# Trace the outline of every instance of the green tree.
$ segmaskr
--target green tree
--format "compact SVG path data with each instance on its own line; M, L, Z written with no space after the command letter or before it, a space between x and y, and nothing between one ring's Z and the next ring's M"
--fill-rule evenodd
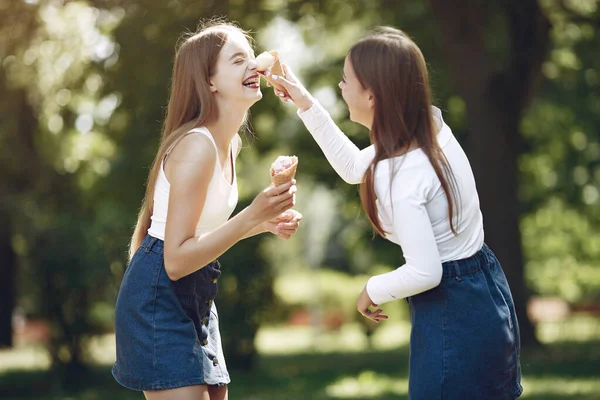
M0 113L4 116L16 116L18 117L0 119L0 191L3 195L0 199L0 218L3 228L0 234L0 272L5 277L0 284L0 347L12 345L12 314L15 304L16 286L17 256L12 241L13 226L14 222L13 217L22 194L35 178L36 167L39 162L33 151L33 139L35 127L35 114L27 100L27 92L9 79L6 72L16 53L22 53L31 39L36 28L35 7L29 7L21 3L11 3L0 11L0 57L2 61L2 73L0 77ZM14 155L30 161L32 168L23 168L14 162Z
M74 2L64 6L60 2L46 1L40 3L16 2L2 3L0 18L3 22L0 39L3 63L0 84L3 90L1 106L3 115L0 157L3 188L1 215L5 223L2 233L2 272L7 274L2 284L8 286L1 299L3 342L8 345L12 332L10 319L16 296L28 315L46 319L50 324L49 350L54 367L69 366L69 371L79 372L85 361L85 339L98 330L100 324L91 315L95 303L102 299L108 276L105 272L106 260L95 235L104 220L97 220L96 205L88 190L105 172L112 146L93 125L100 124L111 105L96 96L100 81L94 67L110 56L110 42L101 30L109 29L115 18L97 13L83 3ZM15 271L18 276L20 293L11 286L15 281Z
M395 25L413 36L429 61L436 102L445 111L446 119L467 148L478 181L488 241L501 259L513 288L526 344L536 342L525 312L528 293L523 274L526 260L528 282L537 293L562 295L570 300L593 299L597 242L591 239L597 231L600 146L596 129L600 112L597 84L598 8L594 0L510 0L489 4L474 0L453 2L412 0L363 2L358 0L207 2L178 1L163 4L147 0L101 0L89 3L45 1L37 2L0 2L0 114L0 225L0 271L5 277L0 284L0 344L10 345L10 320L16 297L27 312L52 320L52 338L49 348L55 365L81 366L86 360L85 341L90 335L112 326L112 307L126 263L126 248L143 194L148 167L156 151L167 98L175 42L183 30L195 30L199 18L224 15L256 33L259 51L275 47L298 62L297 73L340 122L342 129L360 146L368 145L368 132L348 121L336 86L347 48L372 25ZM291 108L283 107L268 89L262 101L252 108L251 120L258 136L247 136L239 164L240 208L268 183L265 172L272 157L287 152L300 155L299 183L309 189L318 184L341 195L341 202L320 262L335 269L360 274L373 272L373 265L401 265L399 248L379 238L372 240L369 226L361 211L356 188L341 182ZM218 301L227 353L233 367L252 368L255 352L253 338L260 324L274 316L273 275L290 261L283 247L257 237L240 243L223 256L224 272ZM295 253L295 266L310 266L311 241L304 239ZM557 276L570 283L555 284ZM311 213L308 203L299 211Z

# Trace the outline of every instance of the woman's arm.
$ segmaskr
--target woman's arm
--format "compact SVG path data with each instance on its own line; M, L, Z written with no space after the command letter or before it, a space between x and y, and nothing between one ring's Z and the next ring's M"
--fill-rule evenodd
M393 208L393 232L401 246L406 263L401 267L393 271L370 278L366 287L367 292L373 303L379 305L392 300L405 298L433 288L439 285L442 275L442 265L432 226L426 209L424 196L420 196L413 192L407 195L395 190Z
M349 184L358 184L362 182L364 174L371 163L375 155L375 150L373 145L361 150L343 133L335 123L327 111L314 99L313 105L308 109L304 111L298 110L298 114L332 166L341 178Z
M284 66L286 78L273 76L269 78L277 81L287 92L276 91L283 101L290 102L298 107L298 114L334 169L347 183L354 184L361 183L364 175L375 155L375 150L373 145L360 151L339 128L332 119L328 113L310 94L285 63Z
M217 229L195 238L195 229L205 203L207 190L214 171L217 156L213 146L205 135L189 135L182 139L183 144L175 147L168 159L168 179L170 183L170 192L165 237L165 266L167 273L172 280L176 280L199 269L222 254L264 221L273 218L293 206L294 200L293 195L295 191L294 181L275 187L269 187L261 192L250 205Z

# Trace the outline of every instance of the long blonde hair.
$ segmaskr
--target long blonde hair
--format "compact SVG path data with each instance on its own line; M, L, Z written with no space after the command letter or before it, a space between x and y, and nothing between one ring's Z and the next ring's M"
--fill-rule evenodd
M172 74L170 96L165 119L163 124L159 148L152 164L147 182L145 194L134 231L129 246L129 259L131 259L141 244L151 224L151 216L153 212L153 199L158 173L167 150L191 129L205 125L216 120L219 116L216 101L210 90L209 80L216 72L216 65L221 49L227 41L229 33L240 33L250 40L248 34L236 25L219 19L206 22L196 32L183 34L177 43Z

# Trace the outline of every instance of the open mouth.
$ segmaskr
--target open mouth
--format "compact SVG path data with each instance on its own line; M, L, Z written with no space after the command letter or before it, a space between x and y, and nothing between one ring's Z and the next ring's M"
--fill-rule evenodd
M254 75L244 80L242 84L247 87L256 89L260 87L259 78L259 76L258 75Z

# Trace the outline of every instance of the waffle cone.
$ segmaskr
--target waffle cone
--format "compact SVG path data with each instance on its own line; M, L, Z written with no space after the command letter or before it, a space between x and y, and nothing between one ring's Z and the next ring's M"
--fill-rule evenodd
M271 167L271 181L274 186L278 186L288 182L294 178L297 170L298 162L297 157L293 156L293 162L292 166L285 170L275 175L273 170Z
M278 52L273 50L269 52L269 53L274 56L275 59L270 69L272 74L284 77L285 79L285 73L281 64L280 61L279 57Z
M273 50L268 52L275 57L272 65L271 65L269 69L271 74L268 76L263 75L264 78L274 87L281 91L285 92L285 88L276 81L271 78L271 75L275 75L280 76L285 78L286 76L280 61L279 56L277 51Z

